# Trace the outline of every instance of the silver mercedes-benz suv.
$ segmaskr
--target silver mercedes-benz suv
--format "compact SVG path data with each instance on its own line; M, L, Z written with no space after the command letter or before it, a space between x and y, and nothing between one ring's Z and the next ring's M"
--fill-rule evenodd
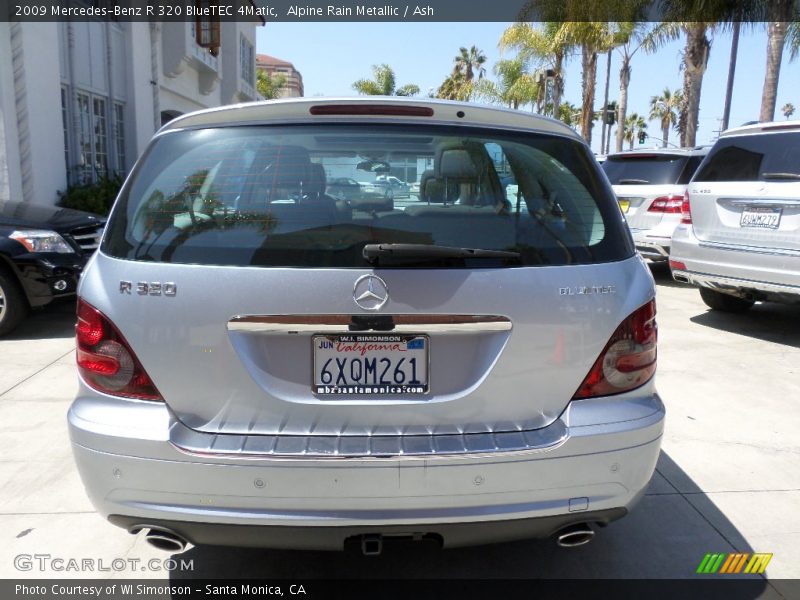
M670 265L674 279L698 285L703 300L712 309L734 312L748 310L757 300L800 304L800 121L784 121L752 125L728 130L721 135L691 181L683 205L682 223L673 234Z
M89 496L102 516L131 532L147 530L151 543L175 551L190 543L340 549L347 540L359 541L366 553L379 552L384 537L432 538L447 546L556 535L563 546L585 543L593 534L592 526L623 517L645 491L659 454L665 409L654 388L657 335L653 279L635 250L613 193L583 140L557 121L519 112L428 100L311 98L224 107L183 116L162 127L128 177L114 207L100 249L84 274L79 291L77 354L80 387L68 417L75 458ZM399 206L383 197L335 198L325 194L328 179L375 177L377 173L425 183L425 193ZM512 202L500 182L499 173L512 174L517 184Z

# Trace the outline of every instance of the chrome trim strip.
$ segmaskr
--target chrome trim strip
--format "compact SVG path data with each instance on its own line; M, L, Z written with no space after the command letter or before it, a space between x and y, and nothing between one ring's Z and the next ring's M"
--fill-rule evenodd
M347 329L351 322L351 315L251 315L233 317L227 324L227 330L232 331L251 333L282 334L338 333L353 333ZM507 317L480 315L381 315L374 318L392 317L394 327L385 333L447 333L452 334L490 332L506 332L512 329L512 322ZM372 333L377 330L370 329L359 332Z
M720 198L717 202L723 205L742 206L759 206L766 207L771 206L776 208L800 206L800 200L767 198L738 199Z
M718 250L724 250L740 252L747 252L767 255L800 257L800 251L788 249L769 249L762 247L755 246L735 245L718 242L704 241L700 241L698 246Z
M296 459L417 458L467 455L471 456L492 455L498 453L544 451L551 450L563 444L568 438L568 429L561 419L544 428L533 430L455 434L350 436L280 435L258 435L207 433L191 429L179 422L174 422L170 429L170 444L179 451L193 456L206 457L248 459L276 459L285 458Z

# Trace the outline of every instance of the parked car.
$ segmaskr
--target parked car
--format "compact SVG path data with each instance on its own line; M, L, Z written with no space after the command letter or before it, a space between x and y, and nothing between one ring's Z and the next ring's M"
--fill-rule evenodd
M407 183L394 176L388 175L378 175L372 185L376 191L383 191L386 196L392 198L409 197L411 193L411 186Z
M684 200L681 224L674 232L670 265L674 279L699 286L702 299L712 309L735 312L746 310L760 300L793 303L800 302L800 157L800 120L757 124L725 131L713 146L691 182Z
M677 149L640 150L611 154L601 164L612 185L622 211L630 228L637 249L644 257L654 261L666 261L669 257L671 236L681 219L681 208L687 184L709 149L701 147L687 150Z
M361 197L365 193L362 189L361 184L352 178L336 178L327 182L327 193L336 198L344 200L356 199Z
M72 296L76 293L78 278L86 262L97 247L105 221L103 217L75 210L21 202L0 200L0 335L4 335L16 328L32 308L44 307L57 299Z
M127 180L114 207L101 248L80 281L77 335L79 388L68 417L74 457L93 506L112 523L133 532L144 530L151 544L178 551L188 543L335 549L352 539L368 554L380 553L384 537L439 540L445 547L553 535L563 547L588 543L596 526L623 517L644 493L658 458L665 411L654 385L656 338L655 284L622 222L613 194L584 141L566 125L528 113L435 100L306 98L219 108L181 116L161 128ZM395 153L433 165L429 177L454 183L471 197L471 205L414 203L399 210L342 212L325 191L324 175L345 156L390 156ZM526 209L509 208L488 145L511 165ZM194 219L184 219L188 199L194 199Z

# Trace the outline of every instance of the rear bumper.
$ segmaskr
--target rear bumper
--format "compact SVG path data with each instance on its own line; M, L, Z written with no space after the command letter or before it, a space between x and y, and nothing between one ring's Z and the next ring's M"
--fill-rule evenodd
M673 279L701 287L706 287L740 296L792 302L800 302L800 252L784 251L772 251L768 249L726 245L700 241L696 238L690 226L681 226L676 231L672 241L672 261L680 263L686 268L672 268Z
M667 260L670 254L671 236L676 224L672 223L666 227L660 226L650 230L632 230L632 236L634 240L637 251L645 258L656 261L662 261Z
M177 424L164 404L80 397L71 407L68 419L74 455L87 492L97 510L114 524L134 530L153 525L167 527L194 542L296 548L341 549L345 538L365 534L442 536L445 547L548 535L568 524L584 522L607 522L625 515L643 493L654 471L663 431L664 406L648 384L651 395L628 394L613 398L572 402L557 423L567 434L559 444L519 451L498 451L475 454L349 458L200 456L180 451L170 440L170 429ZM97 411L99 401L106 409Z

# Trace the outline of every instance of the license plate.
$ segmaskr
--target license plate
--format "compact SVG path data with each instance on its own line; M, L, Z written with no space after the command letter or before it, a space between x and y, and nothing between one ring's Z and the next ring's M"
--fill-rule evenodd
M312 336L313 358L313 374L312 391L319 395L375 395L396 396L427 394L429 385L429 340L426 335L416 334L337 334Z
M627 213L630 207L630 200L628 199L618 199L618 203L624 215L625 214Z
M744 208L740 220L740 227L771 229L777 229L779 226L782 212L782 208L766 207L749 206Z

